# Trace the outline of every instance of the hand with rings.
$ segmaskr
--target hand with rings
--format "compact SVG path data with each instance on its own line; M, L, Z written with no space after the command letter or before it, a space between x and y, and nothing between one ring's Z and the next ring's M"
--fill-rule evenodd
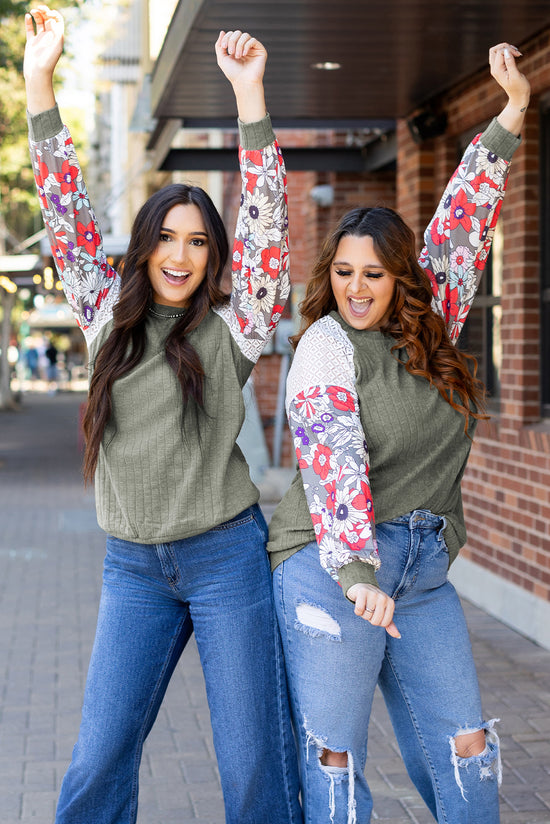
M392 598L377 587L369 584L359 583L351 586L347 591L346 596L355 603L354 613L373 625L383 627L392 637L400 638L401 636L393 620L393 616L395 604Z

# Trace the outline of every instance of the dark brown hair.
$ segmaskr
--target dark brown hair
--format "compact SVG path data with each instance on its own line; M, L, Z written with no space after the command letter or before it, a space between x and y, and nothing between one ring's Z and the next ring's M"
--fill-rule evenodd
M426 378L452 407L464 415L467 433L470 417L487 418L482 412L485 391L483 385L476 377L477 363L474 357L455 348L450 339L443 318L432 309L432 290L429 277L419 264L417 258L414 233L396 212L388 208L356 208L347 213L325 240L306 287L305 297L300 306L302 321L301 331L290 340L295 348L302 335L314 322L337 308L330 280L331 266L341 238L347 235L372 238L375 251L384 268L395 279L395 289L387 321L380 326L380 331L396 339L392 351L405 349L408 357L402 363L411 374Z
M84 460L84 478L90 482L95 472L103 434L112 412L111 392L114 381L131 371L142 359L145 346L145 327L147 312L153 300L152 290L148 275L148 260L158 245L164 218L173 206L193 204L200 209L208 238L208 260L206 276L192 295L185 313L176 321L165 342L166 359L180 382L184 404L193 402L201 408L203 404L203 368L198 355L186 336L201 323L211 307L223 304L228 298L221 289L221 279L228 255L229 247L226 231L221 218L209 196L199 187L182 184L172 184L159 190L146 201L135 218L127 253L121 267L121 292L113 313L113 328L108 338L99 350L93 369L86 412L83 423L86 445Z

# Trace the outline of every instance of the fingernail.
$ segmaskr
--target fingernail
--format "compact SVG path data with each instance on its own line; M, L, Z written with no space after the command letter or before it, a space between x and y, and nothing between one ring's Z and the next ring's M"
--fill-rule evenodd
M510 52L508 48L505 48L504 50L504 54L505 58L509 59L511 55Z

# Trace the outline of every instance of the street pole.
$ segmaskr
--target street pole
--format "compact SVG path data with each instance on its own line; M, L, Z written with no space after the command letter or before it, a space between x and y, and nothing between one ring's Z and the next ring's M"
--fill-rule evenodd
M11 316L15 303L15 294L0 288L0 295L2 296L3 316L0 333L0 409L15 409L17 405L11 389L11 369L8 358L8 352L10 343L11 329Z

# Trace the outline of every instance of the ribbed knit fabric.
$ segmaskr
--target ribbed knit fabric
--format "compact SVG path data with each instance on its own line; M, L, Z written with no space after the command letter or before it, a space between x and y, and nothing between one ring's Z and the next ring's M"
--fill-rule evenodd
M416 509L427 509L447 519L445 536L452 561L466 539L461 500L460 483L472 442L464 432L464 417L453 409L425 379L411 375L390 351L395 341L377 331L359 331L347 325L335 311L330 315L343 327L354 348L354 361L361 422L368 439L370 466L369 474L376 522L380 523ZM269 550L273 568L306 544L316 539L300 473L298 472L271 520ZM338 576L345 592L357 579L376 581L373 566L359 562L354 562L341 568Z
M187 338L198 353L205 372L205 408L203 412L190 405L186 410L182 424L181 388L164 355L164 341L174 323L174 308L153 304L147 320L147 343L143 358L131 373L115 382L112 392L113 422L105 429L96 475L96 504L99 525L111 535L143 543L156 543L185 538L205 531L233 517L258 500L258 491L250 479L247 463L235 442L244 420L244 404L241 390L254 365L243 356L223 320L213 310ZM111 329L112 322L104 327L89 348L92 362Z

